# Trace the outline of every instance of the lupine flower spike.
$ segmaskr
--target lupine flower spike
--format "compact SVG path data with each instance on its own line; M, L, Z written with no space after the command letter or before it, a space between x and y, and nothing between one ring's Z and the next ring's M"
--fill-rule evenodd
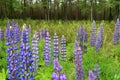
M7 46L9 46L9 50L8 48L7 53L9 53L9 55L7 59L8 61L9 75L10 73L9 80L16 80L17 78L16 69L17 71L17 65L15 64L17 64L16 60L16 56L15 52L17 49L17 47L13 45L16 44L14 40L14 32L12 28L12 26L8 26L7 29L6 33L7 32L6 36L7 34Z
M55 32L54 37L54 56L55 58L59 58L59 43L57 34Z
M96 41L96 45L95 48L96 46L96 51L99 52L100 52L100 50L102 43L101 34L102 33L98 32L98 36Z
M36 75L38 70L38 66L39 58L39 46L38 48L39 37L38 32L35 32L34 37L33 35L32 48L33 52L32 50L33 58L33 63L34 71L34 75Z
M100 72L101 74L100 69L98 62L95 66L94 70L94 74L95 74L97 80L101 79L100 78Z
M90 69L89 74L89 80L96 80L96 77L92 71Z
M34 69L32 64L33 64L32 52L30 51L29 38L29 29L25 27L27 26L25 25L23 26L22 39L22 43L20 47L21 47L21 68L20 66L21 70L21 74L20 72L21 78L21 80L34 80L34 76L33 75Z
M117 19L116 26L114 32L114 45L115 45L119 44L120 36L120 24L119 19Z
M96 25L95 21L93 21L92 26L92 32L90 40L90 44L91 46L95 46L96 40Z
M84 73L83 67L82 63L83 65L82 58L82 51L80 47L77 45L79 45L77 41L75 41L75 47L74 45L75 49L74 51L75 53L75 58L76 72L77 80L84 80Z
M85 31L85 28L84 30L83 26L79 29L77 39L78 43L80 40L80 46L83 52L86 53L87 51L87 46L85 44L87 43L88 35L87 31Z
M50 65L52 61L50 60L52 59L51 52L51 40L49 32L46 32L46 35L45 40L46 40L45 44L44 48L45 46L44 54L44 58L46 66L49 66Z
M0 30L0 40L3 41L4 41L4 32L1 28Z
M61 57L63 61L66 61L66 40L63 34L61 41Z
M58 58L54 59L54 70L56 70L56 73L53 73L52 78L54 80L67 80L67 78L65 74L61 74L62 69L63 69L58 60Z

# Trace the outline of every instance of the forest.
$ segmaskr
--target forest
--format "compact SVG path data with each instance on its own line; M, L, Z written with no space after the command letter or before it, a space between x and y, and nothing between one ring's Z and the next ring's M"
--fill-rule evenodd
M33 19L52 20L89 20L114 20L119 17L120 17L120 1L118 0L0 0L0 18L5 19L5 18L12 19L24 19L28 18Z

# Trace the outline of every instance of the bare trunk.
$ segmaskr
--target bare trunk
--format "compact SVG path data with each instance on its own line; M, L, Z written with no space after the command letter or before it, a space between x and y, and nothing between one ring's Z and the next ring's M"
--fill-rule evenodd
M91 22L93 19L93 0L91 0Z

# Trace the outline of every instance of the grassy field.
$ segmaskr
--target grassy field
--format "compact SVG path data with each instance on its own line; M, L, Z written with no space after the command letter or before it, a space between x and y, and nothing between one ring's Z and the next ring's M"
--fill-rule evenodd
M76 37L78 29L82 26L88 31L88 51L87 53L83 53L83 68L85 72L85 80L88 80L88 71L94 69L96 63L99 63L101 70L101 75L100 73L101 79L99 80L120 80L120 45L113 45L113 38L115 26L115 21L107 22L109 21L96 21L97 27L97 33L100 27L100 23L103 23L104 27L104 42L103 47L102 47L100 52L98 54L95 50L95 48L91 47L90 44L90 37L92 29L92 22L90 21L65 21L67 22L61 21L55 21L57 22L52 21L46 22L47 21L31 20L25 20L27 21L19 20L15 20L20 26L21 28L24 23L28 24L26 25L31 25L32 33L33 35L34 31L39 31L44 28L49 31L52 39L53 41L53 37L54 33L57 33L60 39L62 35L65 35L67 42L67 62L64 62L60 60L60 63L63 67L62 73L66 74L67 76L67 80L76 80L76 72L74 62L74 44ZM41 40L39 44L40 52L39 59L39 63L40 67L38 73L37 77L36 75L36 80L52 80L51 76L54 71L53 67L53 63L50 67L45 66L45 63L43 59L44 51L44 45L45 41L43 40ZM2 56L2 58L0 58L0 80L5 80L4 77L8 77L7 68L6 69L7 63L7 58L8 54L4 51L7 49L5 41L4 43L0 41L0 56ZM8 20L1 21L0 19L0 28L5 30ZM3 69L5 70L2 70Z

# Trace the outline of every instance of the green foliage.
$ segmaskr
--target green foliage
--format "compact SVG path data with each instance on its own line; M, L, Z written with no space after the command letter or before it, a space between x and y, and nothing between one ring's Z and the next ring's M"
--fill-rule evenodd
M5 69L2 68L2 70L0 74L0 80L6 80L8 77L8 68L5 72Z

